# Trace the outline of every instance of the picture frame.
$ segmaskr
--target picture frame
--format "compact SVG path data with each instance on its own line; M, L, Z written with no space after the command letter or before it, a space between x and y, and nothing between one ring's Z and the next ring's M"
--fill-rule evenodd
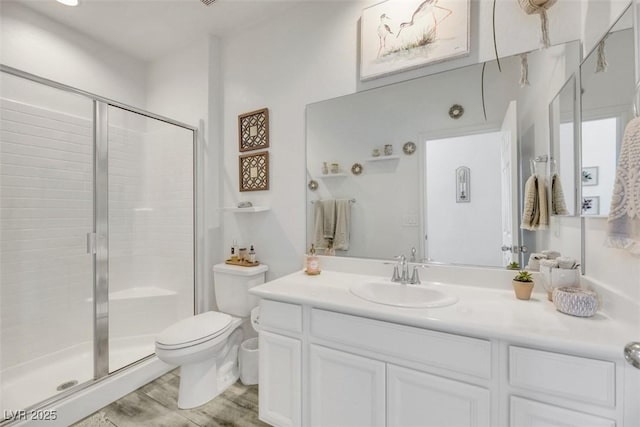
M581 181L583 186L598 186L598 166L594 166L590 167L582 167Z
M387 0L363 9L360 24L360 79L363 81L468 55L470 51L470 0L440 0L436 2L421 0Z
M591 216L592 215L600 215L600 196L583 196L582 201L582 214Z
M240 155L239 158L239 191L241 192L269 190L269 154L267 150L263 152Z
M269 115L268 108L261 109L242 114L238 116L239 151L243 152L269 148Z

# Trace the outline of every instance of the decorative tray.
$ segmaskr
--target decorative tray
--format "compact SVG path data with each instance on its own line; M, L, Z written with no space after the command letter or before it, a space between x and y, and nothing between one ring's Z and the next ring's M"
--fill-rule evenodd
M254 267L259 265L261 264L257 261L253 263L250 262L245 260L232 261L231 259L227 259L226 261L225 259L225 264L240 266L245 267Z

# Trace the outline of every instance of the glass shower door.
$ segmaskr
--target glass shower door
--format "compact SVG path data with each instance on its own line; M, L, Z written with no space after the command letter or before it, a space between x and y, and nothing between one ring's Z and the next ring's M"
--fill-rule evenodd
M93 103L91 99L2 72L0 77L0 231L0 406L3 412L22 409L49 398L73 386L93 379L93 295L94 273L93 257L87 247L87 235L94 230L94 208Z
M108 235L109 373L154 353L154 336L175 321L194 315L194 136L192 130L109 105L108 110Z

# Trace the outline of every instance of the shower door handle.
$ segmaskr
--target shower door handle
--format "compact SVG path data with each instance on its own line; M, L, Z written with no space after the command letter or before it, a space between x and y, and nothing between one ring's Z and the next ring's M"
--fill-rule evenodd
M87 238L86 242L87 246L87 253L90 254L96 254L96 233L90 232L92 233L87 233Z

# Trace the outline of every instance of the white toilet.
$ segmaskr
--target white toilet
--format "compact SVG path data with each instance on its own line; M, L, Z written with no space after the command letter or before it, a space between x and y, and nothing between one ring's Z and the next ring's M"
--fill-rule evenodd
M157 357L166 363L181 366L178 408L185 409L200 406L218 395L239 378L238 361L238 350L244 335L241 325L248 320L252 309L258 305L258 298L249 294L248 289L263 283L268 266L244 267L222 264L218 264L213 267L215 296L219 311L209 311L180 321L167 328L156 337L155 350Z

